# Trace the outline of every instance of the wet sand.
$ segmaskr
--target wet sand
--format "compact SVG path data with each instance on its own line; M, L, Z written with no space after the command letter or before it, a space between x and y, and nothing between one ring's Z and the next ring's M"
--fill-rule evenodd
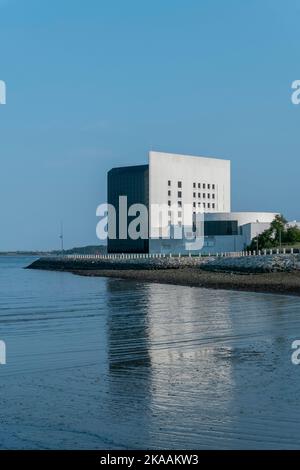
M144 282L151 282L187 286L202 287L207 288L272 293L277 294L300 295L300 272L281 272L269 273L247 274L210 272L199 269L200 268L186 268L180 269L140 270L115 270L110 269L92 270L70 270L75 274L84 276L117 278L134 280Z

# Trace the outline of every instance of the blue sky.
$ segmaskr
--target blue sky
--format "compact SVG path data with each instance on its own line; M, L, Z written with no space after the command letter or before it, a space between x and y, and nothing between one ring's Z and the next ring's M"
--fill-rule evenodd
M7 83L7 105L0 107L0 201L1 217L0 250L17 249L47 249L59 247L59 220L64 219L66 246L97 243L95 207L106 200L106 171L114 166L145 163L149 149L171 152L222 157L232 159L232 210L266 210L283 212L289 219L300 219L300 210L298 200L300 164L299 156L300 106L291 105L291 82L300 78L299 54L300 32L300 5L296 0L253 0L247 3L236 0L125 0L0 0L0 79Z

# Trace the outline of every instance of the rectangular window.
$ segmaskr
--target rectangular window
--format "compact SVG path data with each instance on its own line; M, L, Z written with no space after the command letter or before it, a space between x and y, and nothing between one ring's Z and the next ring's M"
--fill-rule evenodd
M215 199L215 194L212 194L212 199Z
M216 204L212 203L212 208L215 209L215 205Z
M178 198L181 198L182 196L182 192L180 191L178 191Z
M205 192L204 194L203 192L203 198L207 197L206 196Z
M171 201L169 199L168 204L168 206L171 206Z
M178 188L182 188L182 182L180 181L178 181Z
M204 204L203 202L203 208L207 207L206 206L205 202Z
M194 191L193 193L193 197L195 198L196 197L196 193Z
M206 189L206 184L204 182L203 187L203 189Z
M168 196L171 196L171 190L168 190Z
M207 194L208 199L210 199L210 193Z
M238 222L236 221L205 221L204 224L204 235L207 236L215 236L234 235L238 235Z
M212 184L212 189L215 190L215 184Z
M210 207L210 203L208 203L208 210Z
M193 203L193 207L196 207L196 203L194 201Z
M201 188L201 184L199 182L198 184L198 188L200 189Z
M198 198L201 198L201 193L198 193Z
M196 183L194 181L193 186L193 188L196 188Z
M182 212L180 210L178 213L178 217L181 218L182 216Z
M178 207L182 207L182 202L180 201L178 201Z
M198 207L201 207L201 202L198 202Z
M210 184L208 184L207 187L208 190L210 190Z

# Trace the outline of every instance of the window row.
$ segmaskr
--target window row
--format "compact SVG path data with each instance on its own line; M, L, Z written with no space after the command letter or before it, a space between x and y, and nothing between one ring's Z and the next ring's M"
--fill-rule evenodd
M177 187L180 188L182 188L182 182L180 181L177 182ZM168 186L171 187L171 180L168 180Z
M180 191L177 192L177 197L180 198L182 198L182 192ZM168 190L168 196L171 196L171 190Z
M212 208L210 209L215 209L215 203L207 203L203 202L203 203L198 202L198 207L203 207L204 209L206 208L208 209ZM196 203L194 201L193 205L194 209L196 207Z
M205 199L207 196L207 199L215 199L215 195L214 193L212 194L208 193L206 194L207 193L202 193L202 197ZM193 197L196 198L196 192L193 192ZM198 193L198 198L201 198L201 193Z
M197 207L210 208L215 209L215 203L209 204L211 203L207 203L207 206L205 202L201 203L202 202L198 202L196 206L196 202L193 202L193 207ZM177 202L177 207L180 208L182 208L182 202L180 201ZM168 201L168 206L171 207L172 205L171 201L169 199Z
M177 205L180 209L182 206L182 201L178 201L177 204ZM168 206L171 206L172 205L170 200L168 200Z
M202 186L201 186L201 183L199 183L196 185L195 181L193 184L193 188L199 187L197 188L200 189L202 188L201 187L203 188L201 189L207 189L210 190L210 189L215 190L215 184L209 184L211 183L205 184L207 183L202 183Z
M203 189L214 190L216 189L215 184L205 183L200 183L196 184L194 181L193 185L193 189L194 188L198 187L198 189ZM177 181L177 187L181 189L182 187L182 181ZM171 180L168 180L168 187L171 187L172 183Z

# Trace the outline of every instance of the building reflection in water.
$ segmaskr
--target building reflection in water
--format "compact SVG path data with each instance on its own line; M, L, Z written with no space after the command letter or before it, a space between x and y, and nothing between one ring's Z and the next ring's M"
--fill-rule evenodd
M296 401L298 394L292 395L295 388L300 391L300 380L296 376L290 360L290 346L294 333L300 325L299 314L300 300L282 296L213 290L157 284L148 284L110 280L107 284L109 309L108 316L109 400L111 413L121 413L120 423L125 433L127 423L139 431L137 441L149 442L153 448L212 448L270 447L290 442L296 446L300 444L297 431L300 417ZM294 430L294 438L289 437L289 429Z
M166 449L170 444L170 434L176 446L180 446L180 433L176 434L182 425L188 426L195 436L191 441L197 440L199 424L206 420L210 422L211 414L215 415L216 408L221 407L224 414L230 400L232 381L232 373L230 364L217 368L215 350L223 339L224 333L231 330L230 309L230 296L225 295L212 296L205 290L184 287L137 283L126 281L107 280L108 300L108 315L107 319L109 374L109 396L111 411L122 409L122 418L136 421L134 415L138 414L138 421L144 423L140 432L146 433L151 442L157 440L156 445L161 446L161 440L166 439Z

